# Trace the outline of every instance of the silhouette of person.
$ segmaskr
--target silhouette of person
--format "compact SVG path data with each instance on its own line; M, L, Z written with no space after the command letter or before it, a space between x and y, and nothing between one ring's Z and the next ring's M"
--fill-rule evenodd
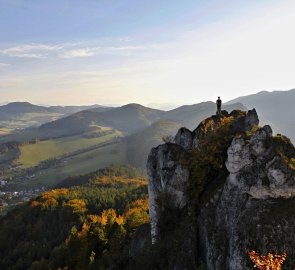
M216 113L217 115L221 115L221 109L222 101L219 96L216 102L217 108L217 112Z

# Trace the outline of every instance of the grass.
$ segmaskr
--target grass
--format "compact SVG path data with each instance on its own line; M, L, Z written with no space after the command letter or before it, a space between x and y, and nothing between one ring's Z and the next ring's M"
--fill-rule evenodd
M80 135L43 141L39 141L34 144L26 144L20 147L21 154L18 161L23 168L27 168L38 165L42 161L62 156L83 149L105 142L109 141L114 138L122 135L122 133L118 131L115 131L112 133L104 136L92 138L88 138Z
M80 175L92 172L107 166L111 164L117 165L126 163L126 144L121 142L119 143L115 143L111 145L106 146L91 150L87 152L72 156L66 159L60 164L55 167L50 168L42 170L38 172L29 179L21 183L16 183L16 188L25 189L45 187L51 187L55 185L59 182L68 177Z
M63 116L62 115L62 114L52 112L52 113L47 112L49 113L31 112L33 113L27 113L20 115L12 120L2 121L0 123L14 130L16 129L29 127L32 126L38 126L43 123L56 120L57 119Z

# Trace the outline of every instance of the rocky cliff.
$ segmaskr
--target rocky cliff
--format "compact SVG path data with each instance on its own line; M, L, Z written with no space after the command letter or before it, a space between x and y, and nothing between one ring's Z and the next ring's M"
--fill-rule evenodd
M152 149L148 159L147 167L149 182L149 193L152 241L156 245L162 245L169 248L166 269L182 269L237 270L254 269L247 253L250 249L262 254L269 252L287 253L286 269L291 269L295 264L295 171L295 149L288 138L280 135L274 136L270 126L258 127L259 120L255 109L246 112L234 111L229 114L224 110L221 116L213 116L204 120L193 132L183 127L178 132L173 143L167 143Z

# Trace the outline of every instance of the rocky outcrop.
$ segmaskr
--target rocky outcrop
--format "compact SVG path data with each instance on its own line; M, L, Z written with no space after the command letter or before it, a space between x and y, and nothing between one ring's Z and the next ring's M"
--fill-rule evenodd
M192 148L193 138L193 133L191 131L184 127L182 127L178 132L176 135L174 140L176 144L177 144L181 146L186 150L190 150Z
M154 243L159 234L157 225L161 209L166 207L163 205L159 206L159 202L164 202L159 198L166 196L173 198L173 204L178 208L184 208L187 204L187 189L189 182L189 170L184 164L190 150L198 146L199 141L205 138L209 132L212 132L225 119L234 119L232 129L245 132L249 130L254 126L258 124L258 117L255 110L251 110L247 113L243 113L240 111L233 111L230 115L224 110L220 116L213 116L201 122L196 129L192 132L184 127L179 130L174 139L175 143L167 143L152 149L148 158L147 166L147 170L149 181L148 190L149 188L149 196L151 223L152 238Z
M229 174L224 185L216 194L211 203L201 208L200 214L198 219L203 253L205 254L206 265L208 270L225 269L233 270L240 269L253 269L246 252L253 249L263 254L270 252L287 252L288 258L285 269L291 269L292 260L295 264L294 242L290 243L290 234L294 236L295 211L292 209L295 201L295 172L286 162L271 142L272 131L269 125L257 130L248 143L242 138L234 138L228 150L228 157L226 165ZM211 231L220 233L211 235ZM288 205L288 209L284 208Z
M187 202L187 194L186 194L189 175L188 169L180 162L186 158L186 151L180 146L176 144L165 144L152 149L152 150L148 158L147 169L149 179L154 179L148 183L149 201L149 212L151 219L151 232L153 244L159 236L159 231L158 222L162 212L166 207L164 197L170 197L174 199L166 203L171 203L177 208L182 208L186 206Z
M295 150L293 145L285 138L273 137L271 127L265 126L254 131L259 122L256 111L254 109L246 113L239 111L234 111L229 114L225 112L220 116L213 116L205 120L192 132L184 128L177 133L174 144L165 144L151 150L147 166L149 181L149 188L151 227L152 238L154 243L165 233L164 229L159 230L159 223L167 208L162 197L168 196L176 208L182 211L191 222L192 230L197 235L183 235L183 241L194 239L194 243L189 245L188 252L192 250L192 246L195 245L199 251L197 260L205 262L205 269L212 270L241 270L254 269L246 253L252 248L261 254L287 251L286 270L295 265L295 229L295 179L294 166ZM193 202L197 198L192 198L188 188L191 184L190 170L185 161L189 159L191 150L200 147L202 141L224 123L230 121L229 130L234 136L227 148L226 169L226 175L218 175L209 180L200 196L197 208ZM168 267L171 269L198 269L194 266L190 268L179 263Z
M257 126L259 123L259 119L257 113L255 109L248 111L248 113L246 114L242 114L241 116L241 112L237 110L234 110L230 115L236 119L233 124L233 130L239 132L243 132L251 130L253 126Z

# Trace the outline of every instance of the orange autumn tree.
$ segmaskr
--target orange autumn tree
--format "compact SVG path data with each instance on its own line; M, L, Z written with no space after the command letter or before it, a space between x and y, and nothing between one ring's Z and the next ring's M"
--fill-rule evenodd
M83 221L80 227L76 226L72 227L71 232L61 249L59 251L60 257L62 257L63 262L57 267L69 267L69 269L76 267L75 269L105 269L107 264L113 260L117 260L122 256L122 252L126 252L126 248L129 244L136 229L141 225L149 222L148 205L148 198L143 199L138 199L129 203L123 213L118 213L116 209L111 208L103 210L99 215L83 213ZM84 205L82 201L78 199L73 199L68 201L65 205L74 209L74 211L83 209Z
M276 255L274 255L270 253L264 256L259 255L258 253L253 250L252 250L248 252L248 254L250 258L255 265L254 267L255 267L261 270L282 270L282 266L285 261L287 256L285 251L282 255L274 254Z

